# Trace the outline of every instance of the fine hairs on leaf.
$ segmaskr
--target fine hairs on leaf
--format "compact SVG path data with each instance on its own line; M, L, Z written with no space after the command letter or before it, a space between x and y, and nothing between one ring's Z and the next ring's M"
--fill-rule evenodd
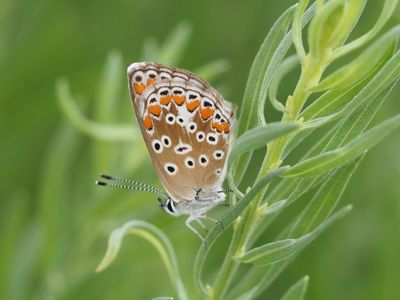
M233 142L228 161L227 181L233 192L229 194L231 206L219 215L219 224L210 229L198 251L193 266L194 280L199 298L212 300L227 299L264 299L264 293L298 254L327 229L334 230L334 223L350 211L351 205L336 209L355 171L369 150L393 133L399 131L400 115L393 112L394 116L368 127L384 101L388 98L400 76L400 52L397 48L400 32L399 26L383 31L399 0L384 0L377 20L366 33L349 41L364 11L367 0L335 0L319 1L303 0L285 11L276 21L262 43L251 66L239 111L237 137ZM89 120L80 112L65 80L60 80L57 85L57 96L62 110L73 125L93 138L115 142L128 140L135 143L138 135L125 125L104 125L98 121L113 121L113 112L108 110L105 103L118 96L117 82L112 82L113 88L104 92L102 108L97 110L96 121ZM140 236L148 241L157 249L170 277L174 293L181 299L189 299L181 278L175 253L167 236L154 226L143 221L129 221L110 235L108 251L99 267L99 271L108 266L118 253L124 236L129 233ZM183 22L173 32L165 44L160 45L153 39L147 39L144 56L172 65L177 64L189 41L191 27ZM210 81L227 70L231 63L221 58L201 67L194 72ZM282 300L304 300L310 278L302 273L303 277L282 293ZM294 66L300 67L301 71L294 88L285 98L277 97L278 90L285 85L285 77L293 71ZM265 237L268 227L291 206L294 218L287 220L276 236ZM109 57L103 80L114 80L121 64L121 54L114 53ZM224 260L211 264L207 262L217 242L223 248ZM271 106L282 116L280 122L272 121L266 110L267 97ZM356 49L360 53L344 62L336 60ZM252 154L257 149L263 149L265 155L261 163ZM301 156L299 148L307 145L307 152ZM307 196L307 204L293 203ZM295 55L287 55L292 45ZM247 172L253 175L243 180ZM313 135L321 136L316 142Z

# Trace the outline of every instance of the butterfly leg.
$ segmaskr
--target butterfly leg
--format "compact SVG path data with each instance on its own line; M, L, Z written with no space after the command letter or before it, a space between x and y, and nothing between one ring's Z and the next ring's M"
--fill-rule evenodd
M205 215L204 218L209 220L215 223L221 230L222 231L224 231L224 227L221 221L218 220L211 217Z
M206 232L207 234L209 231L206 226L205 226L203 222L200 222L202 221L198 218L195 219L198 223Z
M204 242L204 238L201 235L191 224L194 220L198 220L198 217L193 215L190 215L186 221L185 223L188 228L193 232L200 238L202 242Z

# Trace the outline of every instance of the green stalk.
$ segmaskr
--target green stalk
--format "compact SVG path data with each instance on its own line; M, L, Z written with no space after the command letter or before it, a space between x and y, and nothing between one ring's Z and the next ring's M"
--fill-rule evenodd
M227 289L230 285L239 266L239 262L233 258L243 252L246 248L247 242L250 235L258 218L258 210L264 197L267 187L261 192L260 192L250 205L243 217L234 229L234 234L222 266L214 284L213 288L210 288L209 299L222 299ZM302 71L298 83L292 96L289 96L286 102L287 111L282 115L282 122L296 121L306 101L310 95L309 89L317 84L320 80L328 61L329 60L317 61L310 55L308 55L304 58ZM268 150L258 175L256 181L265 176L274 169L278 168L281 163L282 155L291 137L292 136L286 135L271 142L268 146Z

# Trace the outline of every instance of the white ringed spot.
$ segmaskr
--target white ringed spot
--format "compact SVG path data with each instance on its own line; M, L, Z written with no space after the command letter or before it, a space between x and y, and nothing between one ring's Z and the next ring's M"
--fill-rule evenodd
M162 153L163 149L163 146L159 139L154 139L152 142L152 147L155 152L159 154Z
M176 164L170 163L166 163L164 166L165 171L170 175L172 175L172 176L176 174L178 170L178 168Z
M218 135L214 133L208 133L207 136L207 142L212 145L216 145L218 142Z
M216 150L215 152L214 150L213 156L215 160L220 160L222 159L224 155L224 151L220 150Z
M195 162L193 158L191 157L187 157L185 160L185 164L187 168L192 169L196 168L195 167Z
M209 161L208 162L208 158L205 154L201 154L199 157L199 161L200 165L204 167L207 166Z
M165 118L167 124L172 125L175 123L175 117L172 113L168 113Z
M168 137L170 136L164 135L161 138L161 140L164 146L168 148L169 147L170 147L172 143L170 138Z
M197 124L195 122L191 121L188 125L188 130L191 134L192 133L196 132L197 128Z
M196 135L197 141L200 142L204 141L205 135L206 134L202 131L198 131Z

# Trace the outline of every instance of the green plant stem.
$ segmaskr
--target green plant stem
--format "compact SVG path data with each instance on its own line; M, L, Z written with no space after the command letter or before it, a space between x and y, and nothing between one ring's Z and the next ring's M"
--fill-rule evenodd
M247 242L250 235L258 218L258 209L260 206L267 188L257 195L245 213L243 218L237 225L223 264L212 289L210 288L209 299L222 299L234 276L239 266L239 262L234 257L245 251ZM326 58L318 62L311 55L307 55L303 61L301 74L293 95L288 97L286 104L287 112L284 113L281 121L286 122L296 121L304 105L311 93L309 92L310 88L316 85L320 80L328 61ZM271 142L268 146L268 150L261 167L256 181L265 176L273 170L279 167L282 155L292 136L286 135Z

